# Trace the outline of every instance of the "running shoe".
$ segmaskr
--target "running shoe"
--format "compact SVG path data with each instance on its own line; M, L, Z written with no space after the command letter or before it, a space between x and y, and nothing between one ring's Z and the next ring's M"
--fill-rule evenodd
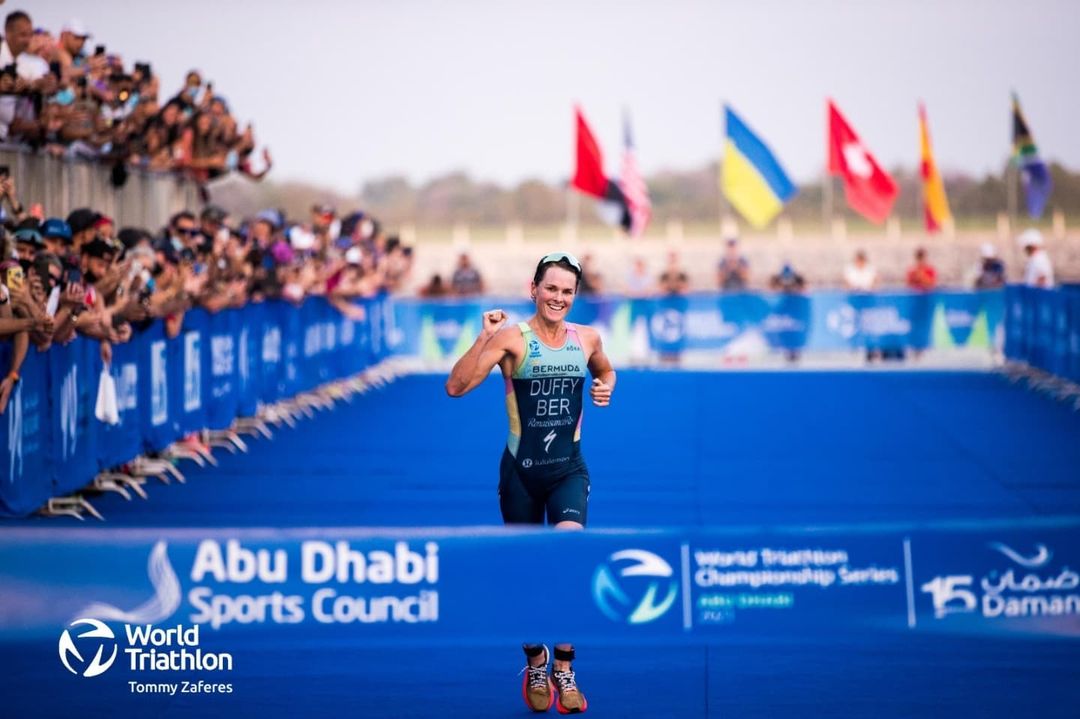
M529 663L527 654L527 663L523 671L525 675L522 688L523 697L527 706L534 712L545 712L550 709L554 701L554 687L548 672L549 653L547 647L543 644L543 663L539 666L533 666Z
M588 706L586 699L576 684L575 672L571 669L567 671L556 671L552 673L558 694L556 707L559 713L564 714L582 713L586 711Z

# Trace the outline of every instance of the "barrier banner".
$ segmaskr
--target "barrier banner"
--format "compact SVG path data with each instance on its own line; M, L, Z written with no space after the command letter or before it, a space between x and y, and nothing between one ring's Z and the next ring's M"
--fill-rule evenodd
M87 483L87 475L92 476L97 466L96 442L98 429L101 424L94 415L101 366L100 343L91 341L75 341L66 345L54 346L40 355L32 348L24 365L42 358L47 367L48 378L46 398L49 404L48 420L52 431L46 435L49 442L47 450L52 459L51 472L53 480L53 491L48 495L65 494L80 488Z
M170 396L168 340L166 340L163 323L156 322L131 341L137 344L139 361L139 386L138 393L144 450L151 450L167 446L180 437L169 417L176 410L177 399ZM179 371L173 367L172 372Z
M197 626L220 647L235 633L260 634L281 642L322 637L393 642L424 640L502 641L556 633L582 642L651 639L664 642L701 641L742 634L785 637L887 630L1080 638L1080 521L1072 519L846 528L721 530L705 528L640 533L631 530L571 533L498 528L386 532L341 529L229 530L201 529L12 531L0 536L0 602L0 641L39 636L53 642L68 623L79 618L131 625ZM536 593L533 579L545 560L561 580Z
M1080 287L1069 286L1053 289L1018 286L1011 286L1006 289L1005 304L1007 308L1005 354L1008 359L1023 362L1074 382L1080 382Z
M166 337L163 323L155 322L136 330L130 342L113 346L109 373L116 385L119 423L111 426L99 421L94 414L103 365L99 342L80 337L65 345L55 345L43 354L31 347L4 416L0 417L0 442L8 452L0 464L0 516L25 516L43 505L49 497L75 492L91 482L98 471L115 467L146 451L160 450L189 433L206 428L227 428L237 416L253 416L260 402L272 402L364 368L391 350L380 340L380 353L373 353L368 324L347 320L323 299L313 298L299 306L273 301L210 314L200 308L187 312L178 337ZM369 299L364 306L384 326L388 302ZM10 365L11 343L0 343L0 367Z
M637 299L613 297L579 297L569 315L569 321L592 325L602 333L607 354L617 363L697 351L716 352L723 355L760 356L775 351L835 351L869 349L909 349L998 348L1004 315L1004 295L1001 291L913 293L889 292L874 294L818 291L803 294L711 293ZM480 330L480 313L497 305L507 312L512 323L529 318L535 305L523 299L486 298L431 301L403 299L393 303L395 329L393 351L436 360L458 357L467 350Z
M232 319L233 328L236 333L236 380L237 384L236 399L236 415L242 417L250 417L256 415L260 395L261 349L263 320L264 316L263 303L256 303L234 312Z
M203 349L208 343L207 329L208 321L206 311L196 308L185 315L184 326L177 340L169 343L169 363L177 370L170 373L170 400L173 404L174 429L180 437L206 427L206 407L209 401L204 402L204 388L208 374L205 370L207 354Z
M204 375L204 380L209 383L208 392L209 399L205 406L206 428L216 430L224 429L230 426L237 414L238 388L237 350L241 340L238 333L236 310L224 310L208 316L206 335L207 340L203 350L205 356L204 369L208 370Z
M255 326L260 336L260 351L261 363L256 392L267 402L275 402L283 397L282 391L283 357L282 330L277 303L263 303L260 307L261 327Z
M0 516L21 516L31 513L48 497L53 495L52 474L52 418L49 403L49 385L48 362L31 347L21 370L21 378L12 391L0 423L4 452L0 457ZM13 348L10 342L0 343L0 367L9 367Z

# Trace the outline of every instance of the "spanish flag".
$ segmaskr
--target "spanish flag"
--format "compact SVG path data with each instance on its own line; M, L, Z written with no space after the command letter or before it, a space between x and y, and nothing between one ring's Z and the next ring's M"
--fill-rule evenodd
M726 198L737 211L756 228L765 227L783 208L784 204L796 194L796 188L766 144L739 118L729 106L725 105L726 140L721 173L721 188Z
M923 185L923 201L926 230L931 233L939 231L945 222L949 220L951 216L943 183L937 168L932 149L925 109L920 101L919 110L920 145L921 161L920 169Z

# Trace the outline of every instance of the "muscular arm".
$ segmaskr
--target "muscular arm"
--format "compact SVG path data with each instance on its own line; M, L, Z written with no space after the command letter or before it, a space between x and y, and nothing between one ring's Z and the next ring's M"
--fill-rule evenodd
M609 359L603 351L602 342L598 333L590 328L582 328L583 339L591 348L588 361L588 368L593 377L593 382L589 391L595 406L606 406L610 403L610 399L616 383L616 373Z
M512 352L515 337L521 337L517 327L504 327L508 316L500 310L492 310L484 314L482 330L474 344L455 364L445 385L447 394L452 397L460 397L480 385L490 372L492 368Z

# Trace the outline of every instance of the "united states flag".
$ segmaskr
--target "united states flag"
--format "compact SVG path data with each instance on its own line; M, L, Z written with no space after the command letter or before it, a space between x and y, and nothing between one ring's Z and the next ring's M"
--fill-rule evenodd
M628 233L630 237L639 237L644 231L651 217L651 204L648 194L647 186L638 169L632 138L628 114L624 119L625 146L619 183L620 188L625 196L631 221Z

